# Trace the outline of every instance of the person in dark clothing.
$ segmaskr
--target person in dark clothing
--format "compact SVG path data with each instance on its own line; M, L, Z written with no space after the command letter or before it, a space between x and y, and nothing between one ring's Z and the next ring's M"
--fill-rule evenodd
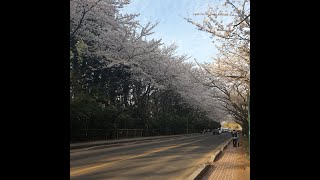
M233 147L239 146L238 145L238 134L234 129L231 134L232 134L233 143Z
M240 147L240 133L241 132L237 131L237 147Z

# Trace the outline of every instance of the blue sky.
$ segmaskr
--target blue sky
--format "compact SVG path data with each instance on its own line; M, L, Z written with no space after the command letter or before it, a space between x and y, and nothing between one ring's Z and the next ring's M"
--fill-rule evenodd
M192 58L196 58L198 62L212 62L212 58L218 53L209 34L198 30L195 26L182 19L189 16L195 19L193 15L194 12L204 12L207 8L209 3L214 2L211 0L131 0L131 3L121 10L126 13L141 14L137 19L143 24L150 22L154 23L158 21L159 23L154 30L154 34L150 36L150 38L161 39L164 44L168 45L175 42L179 47L177 50L177 54L187 54L192 57L190 61L194 62Z

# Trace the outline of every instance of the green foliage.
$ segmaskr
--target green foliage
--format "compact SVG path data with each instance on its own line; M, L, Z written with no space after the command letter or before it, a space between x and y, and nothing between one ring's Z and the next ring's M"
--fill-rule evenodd
M111 132L117 129L149 129L160 133L158 134L177 134L197 132L203 129L213 128L217 127L219 123L216 123L207 118L204 113L198 110L179 103L181 99L172 92L170 92L170 102L168 99L168 92L159 93L158 97L143 98L143 95L135 97L135 104L129 104L124 102L123 97L126 95L123 91L124 84L117 82L113 94L106 89L96 87L91 89L91 94L88 90L86 93L78 93L71 100L70 108L71 138L72 142L77 141L84 137L84 131L92 129L103 129ZM114 86L113 81L107 81L107 86ZM158 104L154 104L156 98L160 101Z
M120 65L110 68L105 68L106 60L101 61L101 57L90 56L86 56L87 46L82 40L71 41L70 56L70 67L71 71L70 88L71 99L70 110L70 118L71 142L86 140L91 140L94 135L90 130L102 130L107 133L98 138L115 138L115 131L119 129L144 129L145 135L151 135L152 132L156 132L160 135L169 134L177 134L199 132L203 129L207 129L215 127L215 123L211 120L207 118L205 113L184 103L179 93L174 90L169 88L161 90L151 85L150 81L133 77L129 66L124 65Z

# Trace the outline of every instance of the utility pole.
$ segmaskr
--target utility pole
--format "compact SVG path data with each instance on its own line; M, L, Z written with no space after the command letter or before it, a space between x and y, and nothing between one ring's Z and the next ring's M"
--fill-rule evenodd
M248 129L249 141L249 159L250 157L250 94L248 94L248 125L249 131Z

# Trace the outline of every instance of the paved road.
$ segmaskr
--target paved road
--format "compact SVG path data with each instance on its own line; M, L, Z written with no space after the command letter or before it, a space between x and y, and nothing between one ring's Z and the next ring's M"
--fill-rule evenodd
M75 152L70 154L70 179L96 179L106 179L127 180L131 180L135 179L144 180L150 179L155 180L159 179L164 180L175 179L173 180L185 179L191 175L198 167L198 165L205 163L210 159L211 155L219 145L226 141L231 136L228 134L215 135L209 134L205 134L205 135L168 140L158 140L151 142L136 144L128 144L124 146L93 149L85 151Z

